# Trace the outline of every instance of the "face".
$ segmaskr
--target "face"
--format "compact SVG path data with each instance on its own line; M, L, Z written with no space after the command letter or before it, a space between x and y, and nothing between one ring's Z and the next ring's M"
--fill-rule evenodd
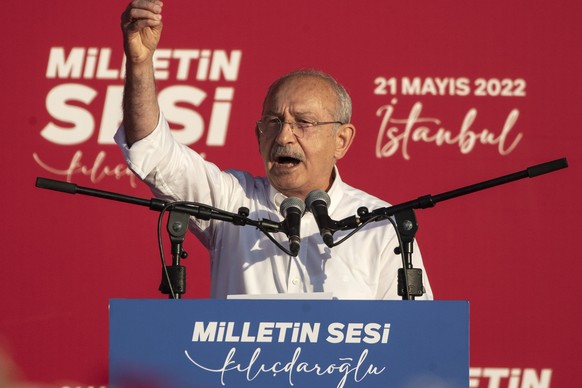
M304 137L298 138L293 132L289 124L285 124L279 132L269 137L259 134L259 147L268 179L275 188L287 196L293 196L304 199L310 191L317 189L328 190L333 180L333 168L336 162L344 156L353 139L355 128L350 124L345 124L337 128L338 124L329 124L313 127L305 131ZM285 81L264 105L262 114L277 116L283 121L335 121L336 97L325 81L317 78L306 76Z

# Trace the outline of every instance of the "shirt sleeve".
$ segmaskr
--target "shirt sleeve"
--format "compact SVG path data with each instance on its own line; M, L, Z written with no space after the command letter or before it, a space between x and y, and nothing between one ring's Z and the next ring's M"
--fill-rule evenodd
M167 137L171 135L166 121L161 114L157 125L153 132L144 138L134 143L131 147L128 145L123 124L118 129L114 137L115 141L120 148L129 168L141 179L145 180L148 174L152 172L156 166L158 166L163 158L170 152L172 139Z
M222 171L214 164L207 161L195 151L187 146L180 143L174 139L168 124L163 115L161 115L157 127L146 137L136 142L129 147L125 137L123 126L119 128L115 136L115 141L120 147L129 168L141 179L151 187L155 194L177 201L186 201L199 202L218 207L222 205L220 199L231 194L234 177Z
M180 143L174 139L168 124L163 115L161 115L158 124L151 134L129 146L126 140L123 125L119 128L114 138L120 148L129 168L142 180L148 185L155 196L168 201L183 201L196 202L226 210L228 200L241 186L233 175L222 171L214 164L207 161L195 151L187 146ZM207 247L211 243L213 227L213 222L193 218L190 225L192 230Z

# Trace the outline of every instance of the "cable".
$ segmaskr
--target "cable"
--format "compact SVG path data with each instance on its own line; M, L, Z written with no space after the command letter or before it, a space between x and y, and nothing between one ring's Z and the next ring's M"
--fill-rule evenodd
M332 247L336 246L342 243L371 222L380 221L387 219L392 225L394 229L399 243L400 249L400 254L402 262L402 266L404 274L403 278L404 284L404 294L405 300L410 300L409 281L407 268L406 263L406 259L404 251L403 242L402 238L395 221L392 217L387 217L383 215L375 215L367 219L355 228L347 235L330 246Z
M214 207L196 202L182 201L167 203L163 206L159 213L157 227L158 247L163 271L163 275L167 282L170 294L172 299L176 299L176 294L173 287L167 267L163 246L163 236L162 229L164 214L169 211L178 206L191 207L198 207L197 213L201 210L208 210L201 216L190 215L191 217L203 219L207 220L214 219L222 220L231 219L233 224L240 226L250 225L254 226L273 242L277 247L290 256L293 256L289 249L282 246L269 232L279 231L280 223L267 223L268 220L257 221L249 219L242 215L224 211ZM186 208L182 210L188 213ZM191 209L193 213L197 209Z

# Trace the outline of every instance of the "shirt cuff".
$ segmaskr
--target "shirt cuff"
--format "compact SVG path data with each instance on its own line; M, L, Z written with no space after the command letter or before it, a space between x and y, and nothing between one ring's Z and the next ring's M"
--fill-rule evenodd
M128 145L123 124L118 129L114 137L115 142L120 148L129 168L142 180L148 176L170 150L173 139L166 120L161 113L156 128L146 137L132 144L131 147Z

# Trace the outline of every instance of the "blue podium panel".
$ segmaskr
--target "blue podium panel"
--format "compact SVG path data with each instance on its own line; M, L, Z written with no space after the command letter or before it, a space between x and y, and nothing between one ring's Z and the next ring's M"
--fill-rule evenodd
M323 387L467 388L469 381L469 306L467 301L368 301L274 300L144 300L114 299L110 301L110 337L109 382L111 387L236 387Z

